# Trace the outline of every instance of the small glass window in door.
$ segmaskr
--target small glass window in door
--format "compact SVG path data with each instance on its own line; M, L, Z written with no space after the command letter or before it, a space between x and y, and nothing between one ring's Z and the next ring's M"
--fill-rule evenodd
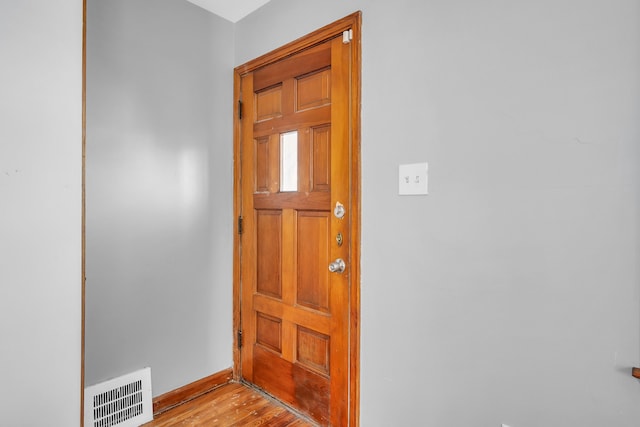
M298 132L295 131L280 134L280 192L294 192L298 190Z

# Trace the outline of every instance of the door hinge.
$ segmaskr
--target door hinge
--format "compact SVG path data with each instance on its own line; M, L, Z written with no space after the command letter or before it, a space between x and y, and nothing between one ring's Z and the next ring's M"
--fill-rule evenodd
M243 232L243 218L244 217L240 216L238 218L237 230L238 228L238 234L242 234Z
M240 119L241 120L243 116L243 104L241 100L238 100L238 119Z
M242 330L238 330L237 333L237 346L239 349L241 348L243 343L242 338L243 340Z
M346 44L350 43L352 41L353 37L353 31L354 30L351 29L343 31L343 43Z

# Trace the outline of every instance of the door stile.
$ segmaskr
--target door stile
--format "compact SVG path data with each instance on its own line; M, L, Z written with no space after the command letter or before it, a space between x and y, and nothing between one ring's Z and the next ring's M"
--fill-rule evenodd
M330 260L341 258L345 261L347 267L343 274L331 273L331 306L341 308L340 312L333 313L332 332L333 340L330 352L337 355L349 354L349 304L339 303L350 300L350 271L351 267L349 234L351 221L351 202L350 185L339 185L339 183L350 183L350 153L349 144L342 141L349 141L349 122L344 118L349 117L349 80L350 44L343 44L342 38L333 38L332 43L332 86L331 97L332 101L331 120L331 205L332 209L340 203L346 207L345 215L341 218L331 214ZM332 404L334 400L349 402L349 357L336 357L331 359L341 363L332 363L330 367ZM331 410L331 426L348 425L348 405L339 405ZM344 237L342 244L338 245L334 237L341 233Z
M247 167L241 169L241 216L252 216L243 221L243 233L239 235L241 260L252 259L256 246L256 232L255 227L256 221L253 203L253 195L255 187L255 181L252 177L252 171ZM253 121L254 101L253 96L249 95L242 98L243 119L241 124L240 151L242 161L246 166L254 163L255 145L253 138ZM254 263L248 262L240 273L239 282L241 301L238 329L242 328L243 336L255 336L255 322L246 322L243 305L252 299L252 295L256 285L256 272ZM252 364L247 362L253 358L253 346L243 344L240 360L240 376L250 381L252 377ZM253 75L249 74L242 77L241 91L243 95L252 93L253 81Z

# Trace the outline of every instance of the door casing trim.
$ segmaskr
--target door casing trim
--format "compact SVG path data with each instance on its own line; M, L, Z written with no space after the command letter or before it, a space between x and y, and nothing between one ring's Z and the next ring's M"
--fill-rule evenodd
M360 85L361 69L361 29L362 13L358 11L268 53L235 68L234 73L234 166L233 231L234 235L233 254L233 376L238 381L241 376L241 358L237 333L241 328L240 238L237 219L241 214L241 159L240 155L241 143L241 133L240 106L238 102L241 98L240 92L242 77L263 66L273 63L335 37L347 30L353 30L351 57L351 78L349 144L351 163L350 185L351 189L351 237L349 241L351 258L349 282L350 289L349 346L349 426L359 426L360 380L360 249L361 229L360 225L361 201L361 159L360 148L361 136L360 129L361 89Z

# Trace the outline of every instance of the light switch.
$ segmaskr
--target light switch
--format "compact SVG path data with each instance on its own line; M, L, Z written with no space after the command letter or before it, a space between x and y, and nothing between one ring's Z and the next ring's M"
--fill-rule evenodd
M427 174L428 170L428 164L426 163L404 164L399 166L399 195L428 195L428 178Z

